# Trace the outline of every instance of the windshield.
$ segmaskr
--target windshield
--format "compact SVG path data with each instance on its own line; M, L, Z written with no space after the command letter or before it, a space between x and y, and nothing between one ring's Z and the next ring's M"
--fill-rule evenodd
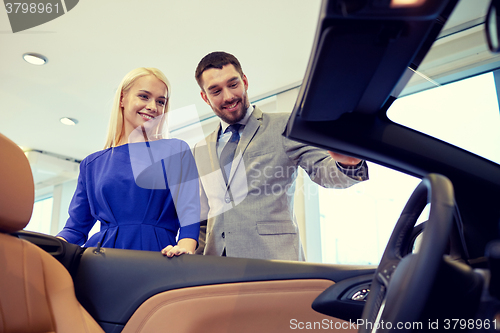
M484 17L466 22L459 20L463 13L471 10L486 14L488 1L461 1L428 54L399 96L389 109L387 115L392 121L434 137L500 164L500 119L498 85L500 81L500 56L492 53L488 50L484 28Z
M395 122L419 131L454 145L500 164L500 117L497 87L495 80L496 72L490 72L403 97L395 101L388 112L388 117Z

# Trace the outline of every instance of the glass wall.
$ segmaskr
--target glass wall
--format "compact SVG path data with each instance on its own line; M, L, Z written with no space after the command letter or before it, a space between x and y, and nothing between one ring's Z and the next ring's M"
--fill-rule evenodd
M322 262L341 264L378 264L394 226L407 200L420 180L411 176L368 162L369 168L370 180L345 190L331 190L318 187L321 229ZM388 112L389 118L395 122L425 133L496 162L500 164L500 114L495 77L496 73L491 72L403 97L395 101ZM421 216L420 221L427 219L428 209Z
M30 221L24 230L50 234L53 204L54 201L52 196L35 201L32 215Z

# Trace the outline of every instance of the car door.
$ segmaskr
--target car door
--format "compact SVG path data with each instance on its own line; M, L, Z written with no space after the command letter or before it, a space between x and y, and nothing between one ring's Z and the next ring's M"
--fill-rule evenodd
M286 332L296 329L311 329L340 328L356 332L355 321L360 318L364 302L360 294L366 293L375 270L375 266L359 265L337 265L193 255L168 258L157 252L101 248L84 248L63 242L51 236L24 231L17 233L18 237L31 241L58 258L72 274L77 299L106 332L162 332L167 331L196 332ZM312 309L312 304L317 299L315 308L327 314L322 314Z

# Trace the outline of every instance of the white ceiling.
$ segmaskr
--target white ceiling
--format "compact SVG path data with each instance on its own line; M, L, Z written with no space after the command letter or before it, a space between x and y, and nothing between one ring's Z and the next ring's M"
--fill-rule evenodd
M249 80L249 95L251 99L302 81L311 49L320 8L320 0L181 0L147 0L143 1L121 0L85 0L59 18L22 32L12 33L6 11L0 11L0 91L1 111L0 132L26 148L46 151L78 159L103 148L112 101L116 87L127 72L136 67L157 67L166 74L172 85L171 111L194 104L201 116L212 113L210 109L201 99L193 73L199 60L207 53L218 50L228 51L238 57ZM50 60L44 67L27 64L21 57L25 52L36 52L44 55ZM60 117L74 117L80 122L75 126L66 126L59 122Z
M173 116L178 109L194 104L201 118L213 113L199 96L199 89L194 78L194 71L199 60L209 52L220 50L229 52L238 57L249 80L249 99L265 96L282 88L296 85L302 80L311 50L320 8L320 0L104 0L81 0L73 9L57 19L22 32L12 33L6 11L0 11L0 99L1 111L0 132L25 148L45 151L77 159L103 148L112 101L116 87L127 72L136 67L157 67L165 73L172 84L171 111ZM451 30L483 20L489 0L463 0L457 10L457 14L446 27ZM21 57L26 52L42 53L50 60L44 67L27 64ZM66 126L59 122L60 117L76 118L80 122L75 126Z

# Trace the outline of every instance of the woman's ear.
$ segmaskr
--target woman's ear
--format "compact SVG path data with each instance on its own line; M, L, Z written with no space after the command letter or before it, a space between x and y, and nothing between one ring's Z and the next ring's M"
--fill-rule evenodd
M124 107L123 102L123 92L121 93L120 102L120 107L124 108L122 107Z

